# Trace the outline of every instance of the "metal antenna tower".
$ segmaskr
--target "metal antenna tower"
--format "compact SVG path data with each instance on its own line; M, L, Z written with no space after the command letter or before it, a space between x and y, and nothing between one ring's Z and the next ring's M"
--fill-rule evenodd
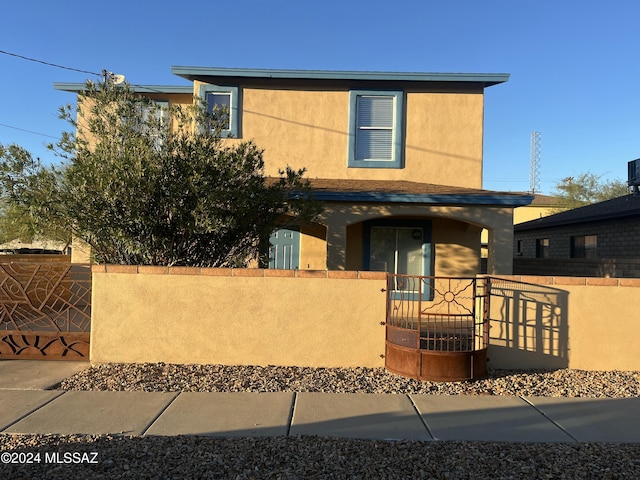
M530 193L533 194L540 192L540 173L541 151L541 133L535 131L531 133L530 152Z

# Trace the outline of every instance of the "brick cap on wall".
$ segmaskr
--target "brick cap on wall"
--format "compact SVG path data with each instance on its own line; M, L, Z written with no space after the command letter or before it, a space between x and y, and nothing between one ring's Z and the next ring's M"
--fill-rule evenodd
M358 271L334 270L297 270L225 268L186 267L180 266L171 267L161 266L99 264L101 265L92 265L92 273L150 274L157 275L192 275L238 277L268 277L291 278L320 278L343 279L386 280L386 272Z
M567 286L571 285L586 286L608 286L631 287L640 287L640 278L615 278L593 277L547 276L514 275L494 275L490 277L540 285L546 285Z

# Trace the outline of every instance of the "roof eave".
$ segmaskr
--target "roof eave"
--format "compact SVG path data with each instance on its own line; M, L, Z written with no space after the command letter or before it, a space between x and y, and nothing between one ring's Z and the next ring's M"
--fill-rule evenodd
M193 86L191 85L186 86L158 85L129 85L134 92L141 93L177 94L193 94ZM54 89L74 93L80 93L86 89L86 83L54 82L53 85Z
M496 195L495 194L481 195L449 194L412 194L368 192L312 191L312 197L317 200L322 201L349 202L356 202L399 203L429 204L450 205L479 205L506 206L515 207L529 205L534 198L530 196Z
M251 69L241 68L198 67L192 66L172 66L172 73L191 81L209 78L240 78L263 79L304 80L332 80L355 81L434 82L449 82L481 84L485 87L507 82L510 74L504 73L442 73L355 71L316 70Z

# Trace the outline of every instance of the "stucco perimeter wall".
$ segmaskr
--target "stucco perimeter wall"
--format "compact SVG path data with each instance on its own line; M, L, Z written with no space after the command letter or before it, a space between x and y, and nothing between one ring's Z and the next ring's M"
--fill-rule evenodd
M239 269L214 269L100 265L93 267L92 320L90 359L92 363L119 362L137 363L146 362L246 365L289 365L317 367L380 367L384 365L385 329L381 324L385 319L385 274L377 272Z
M640 279L531 276L501 276L500 278L511 282L492 281L490 345L489 350L489 367L522 369L539 368L566 368L590 370L640 370L640 354L638 348L640 341Z

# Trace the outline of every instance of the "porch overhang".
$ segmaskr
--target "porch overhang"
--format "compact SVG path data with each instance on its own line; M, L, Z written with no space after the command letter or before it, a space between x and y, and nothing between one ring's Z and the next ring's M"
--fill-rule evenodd
M436 204L443 205L494 205L518 207L528 205L532 202L533 197L525 196L515 198L510 196L494 195L464 195L396 194L391 194L375 192L343 193L345 192L323 192L319 193L313 192L313 198L322 201L357 202L400 203Z
M312 197L317 200L331 202L368 203L389 203L412 204L446 205L450 206L459 205L517 207L528 205L533 201L534 196L527 194L491 191L487 190L429 184L405 181L346 180L340 179L311 179Z

